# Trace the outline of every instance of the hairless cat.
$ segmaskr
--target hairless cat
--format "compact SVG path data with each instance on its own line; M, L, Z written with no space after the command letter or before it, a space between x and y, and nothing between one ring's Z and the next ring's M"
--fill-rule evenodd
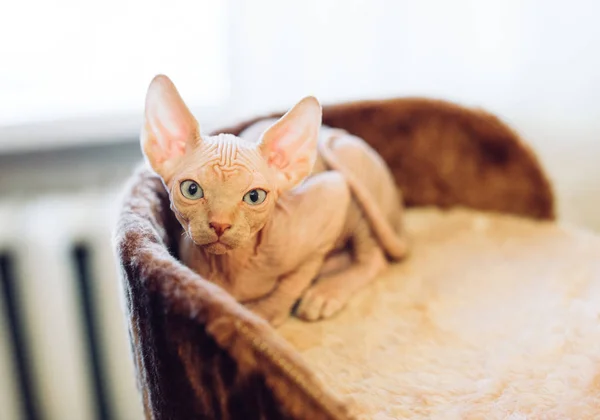
M353 294L374 279L388 264L388 260L398 260L405 256L407 248L402 222L401 198L389 170L379 155L362 140L341 130L321 126L321 106L314 97L306 97L278 120L263 120L247 128L239 137L229 134L213 136L201 135L198 124L169 78L161 74L152 80L146 98L145 118L141 134L142 149L149 165L161 178L170 196L171 208L184 230L180 246L181 261L210 281L216 283L252 310L276 326L285 321L294 307L296 315L305 320L316 320L329 317L341 310Z

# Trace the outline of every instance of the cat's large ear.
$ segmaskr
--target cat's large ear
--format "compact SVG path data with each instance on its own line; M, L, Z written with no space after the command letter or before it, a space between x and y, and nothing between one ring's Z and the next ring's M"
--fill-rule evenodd
M140 139L143 152L152 169L168 183L173 175L175 169L181 158L201 141L198 124L181 97L172 81L167 76L157 75L150 84L146 96L144 121L141 133Z
M316 98L310 96L303 99L263 133L261 140L258 147L262 155L270 166L277 171L281 190L288 190L300 184L312 171L317 155L317 145L322 114L321 107Z

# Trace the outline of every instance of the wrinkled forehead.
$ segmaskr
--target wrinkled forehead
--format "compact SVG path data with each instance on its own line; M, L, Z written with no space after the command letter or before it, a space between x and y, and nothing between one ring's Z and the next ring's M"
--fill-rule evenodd
M266 182L265 173L265 164L256 148L255 144L229 134L223 134L205 138L202 145L190 156L196 169L197 176L206 182L227 183L228 185L242 183L250 184L254 182Z

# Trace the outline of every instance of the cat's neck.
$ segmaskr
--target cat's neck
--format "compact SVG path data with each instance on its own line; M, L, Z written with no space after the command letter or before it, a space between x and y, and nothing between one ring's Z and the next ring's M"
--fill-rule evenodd
M207 252L204 248L192 245L187 262L196 271L205 278L223 288L240 301L255 299L257 294L263 294L272 288L272 285L266 284L263 272L252 269L256 264L256 258L259 253L259 247L265 233L261 231L242 246L235 248L224 254L214 254Z

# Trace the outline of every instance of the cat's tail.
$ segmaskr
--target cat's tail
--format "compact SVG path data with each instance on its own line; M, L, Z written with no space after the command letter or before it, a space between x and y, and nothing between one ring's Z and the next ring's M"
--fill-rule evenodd
M338 137L338 129L335 132L319 142L319 150L327 166L334 170L339 172L344 176L349 187L363 211L371 226L371 228L376 238L388 256L395 260L399 260L405 257L408 251L408 244L405 238L400 237L392 225L385 216L370 193L356 176L338 160L333 151L330 143ZM344 131L339 130L339 134L346 134Z

